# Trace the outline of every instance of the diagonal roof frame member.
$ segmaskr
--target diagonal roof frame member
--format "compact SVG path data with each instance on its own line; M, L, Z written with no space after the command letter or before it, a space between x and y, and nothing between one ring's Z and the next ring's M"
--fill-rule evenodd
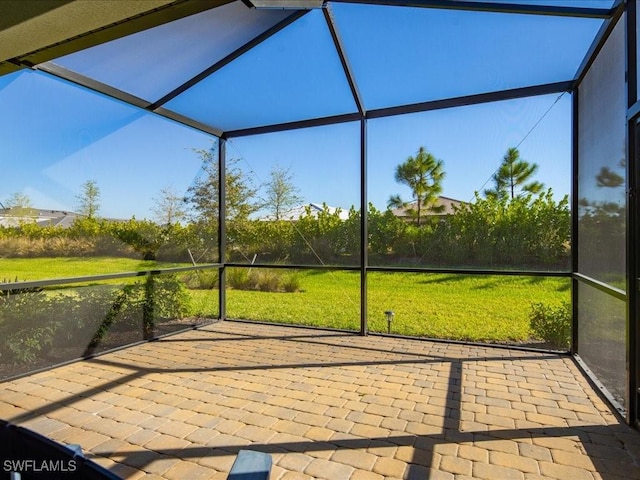
M440 108L444 105L452 106L471 103L482 103L488 94L481 94L477 100L474 96L455 98L373 110L369 114L364 112L364 105L357 98L358 92L353 75L348 74L349 67L343 49L336 47L345 70L358 109L362 108L359 114L345 114L309 120L223 132L219 129L190 119L161 107L161 100L152 105L147 101L132 97L127 93L80 75L58 68L53 74L125 102L141 107L195 128L217 136L241 136L264 131L279 131L288 129L358 120L364 116L374 118L398 114L402 112L423 111ZM617 7L610 9L591 9L568 7L517 5L498 3L440 0L421 0L406 2L392 2L385 0L331 0L336 3L361 3L400 6L418 6L429 8L510 12L557 15L570 15L591 18L612 18L623 2L618 0ZM235 51L183 85L187 89L191 82L195 83L227 64L305 14L307 10L295 13ZM511 91L507 95L510 99L513 95L528 96L529 87ZM560 87L564 92L566 87L547 85L545 90L550 91ZM332 36L338 31L331 28L331 19L327 20ZM217 0L218 5L227 4L231 0ZM488 95L499 100L503 95L495 91L495 96ZM179 88L170 93L179 94Z
M230 130L225 131L224 138L231 138L319 126L356 121L362 118L371 119L483 103L540 95L566 92L573 90L575 83L573 75L564 80L555 82L480 93L387 107L375 108L363 112L364 117L359 118L357 114L344 114L305 120ZM491 2L452 0L416 0L412 1L392 0L330 0L330 4L358 4L409 7L421 7L427 9L440 9L502 13L525 14L544 16L553 16L611 20L619 11L619 2L612 8L596 8L566 7L542 5L519 5Z
M34 69L39 70L67 81L123 102L137 107L144 110L148 110L150 106L150 102L124 91L56 64L49 62L35 66ZM223 132L215 127L210 126L168 110L163 109L159 109L153 113L170 119L182 124L215 136L220 137Z
M73 71L49 61L32 67L78 85L108 96L117 100L130 104L212 135L219 137L223 137L223 131L215 126L206 124L162 107L162 105L181 93L220 69L280 31L309 12L309 10L301 10L293 13L267 30L258 35L217 62L170 92L153 104L148 101L112 86ZM232 3L234 0L217 0L218 6ZM210 3L208 9L212 9Z
M366 111L362 96L359 90L343 44L334 17L333 11L329 3L324 6L323 10L324 16L332 38L335 47L339 57L355 103L360 114L364 115Z
M616 7L609 9L551 5L520 4L499 2L471 1L457 0L345 0L330 0L335 3L347 3L402 7L430 8L456 10L479 11L502 13L561 16L598 19L607 19L612 17L616 11Z
M211 125L206 124L162 107L162 105L192 86L223 67L261 43L307 13L307 10L297 11L263 32L259 34L202 72L188 80L164 96L159 100L153 103L108 84L69 69L50 61L32 67L65 80L151 112L204 132L218 137L222 137L223 131ZM216 0L216 5L202 10L211 10L234 2L234 0Z
M89 89L140 108L145 109L149 106L149 102L136 96L77 72L68 69L52 62L44 62L33 67L33 69L44 72L75 84Z
M169 111L160 107L211 75L260 44L309 12L309 10L300 10L290 15L272 27L257 36L203 71L182 84L148 107L148 110L158 113Z

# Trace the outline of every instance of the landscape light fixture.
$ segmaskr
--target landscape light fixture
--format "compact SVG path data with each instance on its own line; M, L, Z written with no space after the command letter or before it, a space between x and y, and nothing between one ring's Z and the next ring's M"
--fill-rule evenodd
M388 330L387 328L387 333L390 334L391 332L391 325L394 318L394 311L389 310L384 312L387 322Z
M309 10L323 7L326 0L242 0L245 4L251 8L262 9L281 9L304 10Z

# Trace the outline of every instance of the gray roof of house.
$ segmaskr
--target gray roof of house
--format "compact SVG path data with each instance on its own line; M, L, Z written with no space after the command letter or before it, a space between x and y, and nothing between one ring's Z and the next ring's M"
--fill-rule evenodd
M446 215L451 215L455 213L455 208L463 204L464 202L454 199L442 196L440 196L435 203L435 207L444 206L444 210L441 212L436 212L429 210L423 210L424 215L433 215L437 216ZM417 201L408 203L404 208L391 209L393 214L398 217L409 217L409 210L417 208Z

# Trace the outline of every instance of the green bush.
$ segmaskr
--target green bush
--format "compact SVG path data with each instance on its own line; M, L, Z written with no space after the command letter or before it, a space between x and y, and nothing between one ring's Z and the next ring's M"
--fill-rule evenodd
M443 240L449 247L442 251L446 256L445 260L454 265L529 267L559 269L568 268L570 255L568 247L570 239L571 217L567 195L557 203L553 198L553 192L548 190L535 197L531 195L512 198L482 198L477 194L473 202L463 204L450 216L446 225L448 233Z
M287 273L281 271L265 269L233 268L227 269L227 284L232 288L238 290L256 290L264 292L283 292L292 293L300 290L300 277L297 272Z
M226 270L226 281L229 287L239 290L247 290L252 289L254 285L253 281L250 276L250 272L248 269L240 268L231 268Z
M31 364L38 360L46 359L59 348L83 347L77 339L88 339L84 355L94 354L111 332L123 333L140 332L141 326L143 339L153 337L156 323L181 318L190 313L190 297L183 282L174 275L151 275L140 281L119 287L111 286L70 289L64 293L55 293L22 289L18 294L14 288L8 294L0 295L0 361L5 364Z
M281 277L280 273L275 271L269 270L262 270L258 271L252 272L252 276L257 290L264 292L276 292L280 290Z
M301 290L301 278L299 272L295 272L287 275L282 278L281 283L282 288L285 292L290 293L296 292Z
M572 311L569 303L563 302L560 306L556 307L547 305L542 303L535 303L531 305L532 309L530 313L530 323L531 329L536 337L548 343L554 348L567 351L570 347L572 330Z
M55 331L60 327L60 322L46 294L39 291L24 291L24 292L0 296L0 357L4 363L28 364L32 363L40 356L46 353L51 347Z
M164 320L181 318L189 313L190 309L190 296L184 283L175 275L162 275L158 276L151 276L147 279L153 279L153 285L148 282L145 285L145 293L147 298L151 294L154 305L154 320L160 319Z
M201 270L187 273L183 275L183 281L188 289L201 290L209 290L217 288L219 277L218 269L213 270Z
M36 327L28 330L22 329L13 333L6 338L6 347L11 354L11 358L15 363L26 364L30 364L35 362L43 350L46 351L52 346L54 334L57 326L51 325Z

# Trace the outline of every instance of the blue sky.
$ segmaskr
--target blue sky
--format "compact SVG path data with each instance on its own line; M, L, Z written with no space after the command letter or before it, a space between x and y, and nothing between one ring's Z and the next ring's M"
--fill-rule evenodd
M150 218L154 195L167 186L184 193L199 172L199 161L192 149L209 148L212 137L32 70L0 77L0 107L11 114L0 117L0 157L4 175L0 176L0 202L16 192L27 193L35 207L75 210L82 183L95 179L101 191L101 216ZM479 13L459 15L443 10L376 8L336 4L336 19L368 109L533 84L565 80L573 75L599 25L600 21ZM538 178L560 196L570 192L570 94L545 96L372 120L368 122L369 200L383 209L389 196L396 193L408 199L411 193L393 180L394 167L423 146L445 162L444 196L471 201L474 191L484 188L507 148L520 144L521 157L540 166ZM260 124L350 112L355 109L320 12L312 12L166 106L224 128L238 128ZM228 150L256 187L267 180L274 164L290 169L303 200L347 208L359 204L359 124L343 124L304 130L230 139ZM60 64L95 66L94 70L111 69L116 62L106 54L104 49L70 55ZM140 49L146 45L133 35L121 45L123 73L139 54L126 49L126 41ZM380 33L362 37L364 31Z

